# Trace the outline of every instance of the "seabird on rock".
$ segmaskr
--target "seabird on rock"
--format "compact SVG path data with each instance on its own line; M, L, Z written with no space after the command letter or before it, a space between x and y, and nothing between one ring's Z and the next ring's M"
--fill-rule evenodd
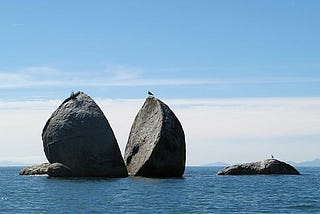
M274 157L275 156L271 155L271 158L274 159Z
M151 96L155 95L151 92L149 91L148 91L148 95Z

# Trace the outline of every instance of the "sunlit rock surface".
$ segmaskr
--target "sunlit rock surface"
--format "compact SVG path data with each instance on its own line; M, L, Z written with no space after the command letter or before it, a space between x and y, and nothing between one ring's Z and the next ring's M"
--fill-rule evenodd
M50 166L50 163L42 163L44 164L29 166L24 168L20 170L19 174L22 175L42 175L47 174L48 167Z
M53 113L47 122L43 130L42 137L45 154L50 163L60 163L66 166L72 172L71 176L88 176L111 177L126 177L128 174L116 139L108 121L101 110L91 97L81 92L73 94L60 105Z
M182 177L185 169L186 151L185 136L181 124L175 115L168 106L158 99L153 97L148 97L137 115L131 128L131 130L125 151L125 160L129 174L134 176L157 177Z
M234 165L226 167L218 172L217 175L245 175L264 174L286 174L299 175L300 173L292 166L284 162L274 159L268 159L266 160L257 162Z

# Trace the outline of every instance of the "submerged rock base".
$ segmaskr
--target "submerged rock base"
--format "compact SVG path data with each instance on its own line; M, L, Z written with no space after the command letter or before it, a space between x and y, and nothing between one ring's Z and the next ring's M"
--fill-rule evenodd
M285 174L296 175L300 175L300 173L292 166L284 162L274 159L267 159L267 160L256 162L251 163L247 163L236 165L229 166L224 168L217 173L217 175L247 175L268 174Z
M30 167L26 167L20 170L19 174L22 175L43 175L47 174L48 167L50 166L50 163L42 163L44 164L29 166Z

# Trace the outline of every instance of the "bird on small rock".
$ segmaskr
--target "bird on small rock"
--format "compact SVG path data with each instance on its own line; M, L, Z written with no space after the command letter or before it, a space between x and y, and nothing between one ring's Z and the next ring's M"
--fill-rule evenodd
M74 91L72 91L70 95L70 98L73 98L75 95Z
M275 156L271 155L271 158L274 159L274 157Z
M148 91L148 95L150 96L154 96L154 94L152 92Z

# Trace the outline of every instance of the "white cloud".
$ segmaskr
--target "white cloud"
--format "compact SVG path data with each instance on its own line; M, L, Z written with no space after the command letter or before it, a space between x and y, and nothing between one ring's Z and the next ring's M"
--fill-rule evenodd
M175 111L184 127L188 143L188 163L198 165L210 162L221 161L232 163L247 161L253 161L268 158L272 154L281 159L300 161L320 157L320 98L262 98L260 99L229 99L189 100L183 100L167 101Z
M237 138L256 138L277 137L291 135L308 135L320 133L320 128L318 125L320 122L320 99L316 98L241 98L239 99L204 99L176 100L168 101L173 107L177 105L177 114L181 114L182 119L194 122L189 124L192 131L197 138L205 137L208 135L215 138L233 138L234 135ZM199 129L194 128L201 123L203 128Z
M273 154L284 159L299 160L313 159L320 156L320 144L315 143L320 137L310 138L310 136L320 136L320 98L262 98L256 99L252 98L244 99L186 99L164 100L174 111L182 123L186 136L187 144L188 164L195 165L216 161L239 162L246 160L254 160L266 158ZM52 101L1 102L0 103L0 161L5 159L13 161L35 162L45 160L42 149L41 132L46 120L62 101L57 100ZM107 117L114 131L121 149L123 153L133 119L145 100L140 99L132 100L110 99L98 99L96 101ZM300 151L303 146L303 152Z
M107 66L106 70L105 68L105 73L108 74L108 78L113 80L114 81L120 81L136 79L141 75L141 70L136 68L129 68L125 66L121 65L116 65L118 66Z
M120 87L129 86L168 86L201 85L234 84L261 84L284 83L305 83L320 82L320 78L302 77L281 77L273 78L269 77L259 78L239 78L196 78L192 77L188 78L164 78L160 77L152 78L145 77L147 70L136 68L130 68L119 65L117 66L107 67L104 72L69 72L57 69L49 66L29 67L24 68L17 71L0 71L0 88L4 89L19 88L32 88L54 86L66 86L64 85L82 87L103 87L116 86ZM101 75L102 73L107 75Z
M57 75L61 73L57 70L53 68L46 66L41 66L37 67L28 67L15 71L0 71L0 88L14 88L35 87L51 85L56 85L60 84L59 78L57 78Z

